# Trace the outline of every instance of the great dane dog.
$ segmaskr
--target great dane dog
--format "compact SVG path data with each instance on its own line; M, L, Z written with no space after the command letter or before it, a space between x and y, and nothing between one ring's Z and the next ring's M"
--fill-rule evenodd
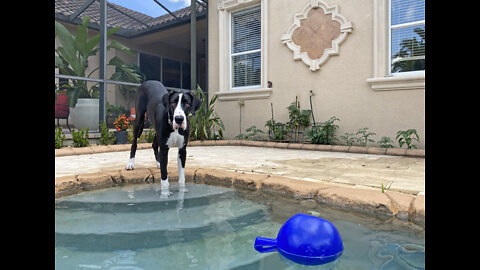
M169 149L174 146L178 147L178 171L180 192L188 192L185 188L185 177L184 172L186 157L186 148L189 137L189 129L190 123L188 117L189 112L193 115L199 109L201 102L191 91L184 91L180 90L168 91L161 82L153 80L148 80L141 84L137 90L136 105L136 118L134 123L133 142L131 147L130 158L126 165L126 170L134 170L135 156L137 145L137 138L142 134L145 118L144 116L146 111L151 126L155 131L155 138L152 146L157 164L161 172L161 197L167 197L172 194L169 189L168 175L167 171L168 153Z

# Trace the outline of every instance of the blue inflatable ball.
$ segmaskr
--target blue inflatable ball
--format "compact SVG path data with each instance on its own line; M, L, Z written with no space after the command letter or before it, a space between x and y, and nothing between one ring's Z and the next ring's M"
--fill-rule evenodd
M317 217L301 213L299 213L288 219L282 226L279 231L276 239L257 237L254 246L255 250L262 253L277 251L282 255L288 259L299 264L308 265L319 265L331 262L339 258L343 252L343 245L342 240L338 231L332 223L327 220Z

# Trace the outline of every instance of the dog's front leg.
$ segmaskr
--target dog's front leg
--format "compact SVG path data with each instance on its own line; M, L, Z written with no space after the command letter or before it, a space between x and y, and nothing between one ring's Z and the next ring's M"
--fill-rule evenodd
M178 168L178 172L179 180L178 178L179 190L181 192L188 192L188 191L185 187L185 173L184 171L186 159L186 148L185 146L180 149L179 150L177 162Z
M168 196L172 195L172 191L171 193L169 189L168 175L167 171L168 155L169 148L166 146L161 146L160 149L160 158L161 182L161 197L164 198L168 197Z

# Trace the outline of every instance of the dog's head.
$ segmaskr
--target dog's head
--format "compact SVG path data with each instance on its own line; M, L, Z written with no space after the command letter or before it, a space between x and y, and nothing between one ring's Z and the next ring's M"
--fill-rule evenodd
M199 109L201 102L191 91L170 90L163 98L163 103L168 112L173 129L176 130L179 128L186 130L187 128L187 117L189 113L195 116L195 112Z

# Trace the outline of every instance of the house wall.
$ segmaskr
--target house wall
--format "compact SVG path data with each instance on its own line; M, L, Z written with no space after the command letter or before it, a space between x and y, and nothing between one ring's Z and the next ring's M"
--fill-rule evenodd
M375 91L367 80L374 77L374 48L381 51L375 43L379 36L383 37L387 34L375 30L376 24L380 23L377 14L380 5L384 6L387 1L375 0L352 1L346 0L331 0L325 1L329 6L337 5L339 13L352 23L353 29L339 47L339 55L331 56L317 71L311 71L307 65L300 60L295 61L291 50L281 42L281 38L292 24L294 15L301 12L310 0L295 1L285 0L259 0L254 2L262 2L262 9L266 8L266 16L262 16L262 20L266 20L265 41L262 52L265 59L263 68L267 69L262 83L262 87L270 80L273 84L269 98L244 98L244 105L241 109L241 125L239 98L231 100L217 100L215 110L225 124L225 138L231 139L252 125L266 131L265 122L271 118L271 105L272 103L275 121L288 122L287 107L298 97L301 109L309 109L309 90L313 90L314 95L312 99L314 116L317 122L323 122L334 116L341 120L334 123L340 126L336 132L337 138L347 132L354 133L360 128L368 127L370 132L377 133L371 138L377 142L383 136L389 136L398 147L395 138L398 130L416 129L420 137L420 142L415 144L420 148L425 148L425 89L421 87L411 88L406 87L385 91ZM228 4L236 1L232 0L226 1L210 0L208 17L209 45L208 49L209 61L209 96L231 91L228 87L222 86L222 77L225 70L220 70L222 34L219 27L228 27L228 25L218 25L222 12L218 7L219 1Z

